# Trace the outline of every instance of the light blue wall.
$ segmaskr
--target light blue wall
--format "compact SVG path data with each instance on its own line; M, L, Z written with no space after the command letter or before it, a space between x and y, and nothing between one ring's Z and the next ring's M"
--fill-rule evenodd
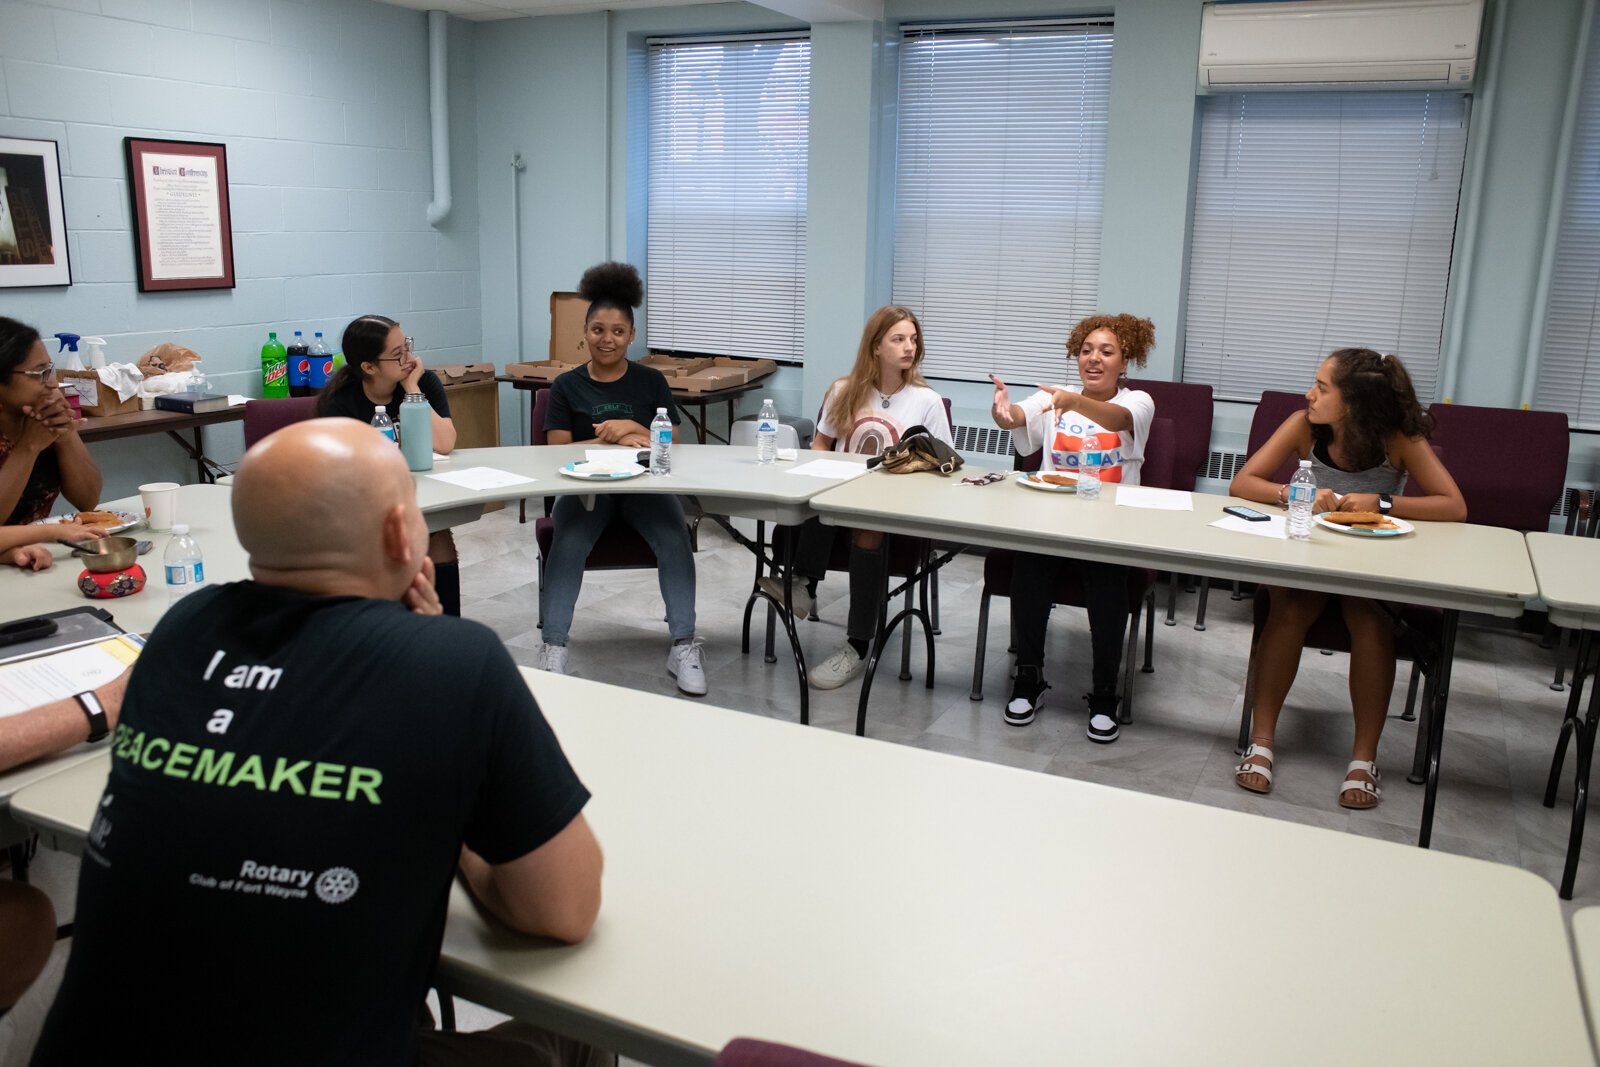
M156 0L137 4L78 0L0 4L0 134L59 141L74 285L64 288L0 290L0 312L42 329L105 335L111 359L131 360L159 342L174 341L199 351L217 389L259 394L259 348L268 330L323 330L334 345L349 319L368 311L394 315L416 338L430 364L481 359L473 25L451 19L454 212L435 230L423 217L431 192L425 14L363 0ZM235 290L145 294L137 292L122 140L130 135L222 142L227 144L237 286ZM110 498L154 477L194 480L194 468L166 438L146 437L93 446ZM236 425L208 430L207 449L226 462L238 458L243 437Z

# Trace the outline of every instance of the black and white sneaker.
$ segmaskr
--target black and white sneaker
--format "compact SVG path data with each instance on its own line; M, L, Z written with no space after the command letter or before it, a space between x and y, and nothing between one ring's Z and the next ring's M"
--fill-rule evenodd
M1110 710L1095 710L1097 705L1105 708L1105 699L1096 700L1093 694L1085 694L1085 698L1090 704L1090 717L1086 733L1089 740L1096 743L1107 744L1116 741L1120 735L1116 715L1118 703L1115 697L1111 697Z
M1011 696L1004 713L1005 721L1012 726L1023 726L1032 722L1038 709L1042 705L1042 693L1050 687L1042 679L1042 668L1036 666L1018 665Z

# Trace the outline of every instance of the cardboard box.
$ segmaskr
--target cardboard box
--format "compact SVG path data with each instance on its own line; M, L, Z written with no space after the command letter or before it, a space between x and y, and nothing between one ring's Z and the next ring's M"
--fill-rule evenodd
M687 375L673 378L670 383L674 390L695 393L711 393L744 385L761 379L775 372L776 366L774 361L767 359L741 359L729 357L716 357L710 361L711 365Z
M589 302L576 292L552 292L550 299L550 361L572 364L582 364L589 360L584 333L584 326Z
M642 365L649 366L659 371L670 380L690 375L711 366L713 362L712 358L678 357L655 353L651 353L639 361Z
M546 360L506 364L505 373L507 377L547 382L552 381L561 374L575 369L583 365L582 363L565 363L553 360Z
M476 381L491 380L495 377L496 372L494 363L481 363L477 364L452 364L429 367L445 386L453 385Z
M127 400L120 400L115 390L102 384L93 370L57 370L56 377L64 385L71 382L80 397L80 412L86 417L102 417L142 411L140 396L136 394Z

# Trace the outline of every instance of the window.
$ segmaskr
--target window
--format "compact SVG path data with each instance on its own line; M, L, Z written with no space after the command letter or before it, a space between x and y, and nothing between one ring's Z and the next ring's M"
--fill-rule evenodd
M928 351L923 370L931 376L982 381L992 372L1024 385L1062 378L1065 340L1076 321L1096 310L1112 45L1111 26L1103 21L1091 24L972 26L906 28L899 59L897 168L893 298L919 313Z
M648 342L652 349L797 361L803 359L809 69L810 41L785 35L778 37L650 42L648 49L649 146L646 305Z
M1589 45L1551 275L1534 402L1538 409L1566 412L1574 428L1600 430L1600 19L1595 19Z
M1345 93L1248 93L1201 98L1199 156L1194 196L1183 359L1183 380L1211 384L1219 398L1255 401L1263 389L1305 391L1326 353L1341 347L1369 347L1403 359L1424 402L1435 396L1445 304L1466 142L1467 102L1462 94L1427 92L1353 92Z

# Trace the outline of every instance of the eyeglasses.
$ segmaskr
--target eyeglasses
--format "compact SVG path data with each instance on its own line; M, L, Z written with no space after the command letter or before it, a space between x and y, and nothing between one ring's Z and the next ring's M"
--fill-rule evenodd
M41 382L46 379L53 378L56 372L56 367L52 364L47 364L42 369L34 370L24 370L16 372Z
M412 356L415 350L415 342L413 337L406 337L403 343L402 354L398 356L393 356L381 357L375 362L402 362Z

